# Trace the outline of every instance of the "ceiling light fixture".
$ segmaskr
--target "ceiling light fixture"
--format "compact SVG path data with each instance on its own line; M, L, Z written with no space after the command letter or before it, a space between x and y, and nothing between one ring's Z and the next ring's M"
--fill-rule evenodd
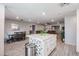
M54 22L53 18L51 21Z
M42 15L46 15L45 11L44 13L43 11Z
M19 19L18 15L16 18L17 19Z

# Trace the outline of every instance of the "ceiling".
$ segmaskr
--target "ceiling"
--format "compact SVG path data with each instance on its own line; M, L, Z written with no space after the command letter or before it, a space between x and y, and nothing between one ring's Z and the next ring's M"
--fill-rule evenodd
M51 22L51 20L55 20L52 22L56 21L60 21L64 19L63 18L67 15L72 13L70 12L77 10L75 9L79 8L79 4L75 3L71 3L67 5L63 6L62 7L61 3L15 3L17 4L13 3L8 3L4 4L5 6L5 19L16 20L21 20L22 19L24 21L28 22L43 23ZM18 17L18 19L15 18Z

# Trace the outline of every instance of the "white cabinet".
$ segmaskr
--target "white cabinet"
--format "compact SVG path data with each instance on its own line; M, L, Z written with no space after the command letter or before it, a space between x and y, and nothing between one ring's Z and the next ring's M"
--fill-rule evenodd
M34 35L29 35L29 43L34 43L36 46L36 55L39 56L46 56L50 54L56 46L56 35L54 34L43 34L45 35L37 34L32 34Z

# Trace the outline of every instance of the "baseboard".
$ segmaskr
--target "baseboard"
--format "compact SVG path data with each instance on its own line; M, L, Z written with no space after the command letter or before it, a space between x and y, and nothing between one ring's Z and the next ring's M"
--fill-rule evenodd
M76 44L68 43L70 42L65 42L65 44L76 46Z

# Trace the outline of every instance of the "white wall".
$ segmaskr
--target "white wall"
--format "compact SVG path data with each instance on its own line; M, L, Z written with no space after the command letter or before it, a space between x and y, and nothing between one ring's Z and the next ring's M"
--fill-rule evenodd
M18 32L19 31L26 31L28 35L29 31L30 30L31 30L30 26L32 25L24 22L12 20L5 20L5 32L8 32L13 31L13 32L15 31L11 29L11 24L13 23L14 24L18 24L19 28Z
M76 40L77 44L76 42L77 47L76 45L76 51L79 52L79 8L77 11L77 42Z
M3 55L4 55L4 15L5 17L4 10L4 6L0 4L0 56Z
M74 45L76 45L76 51L79 52L79 9L77 9L76 14L75 16L71 16L65 17L65 39L66 43Z
M75 15L70 15L65 17L65 43L67 44L76 45L76 26L77 20L76 19L76 15L74 14Z

